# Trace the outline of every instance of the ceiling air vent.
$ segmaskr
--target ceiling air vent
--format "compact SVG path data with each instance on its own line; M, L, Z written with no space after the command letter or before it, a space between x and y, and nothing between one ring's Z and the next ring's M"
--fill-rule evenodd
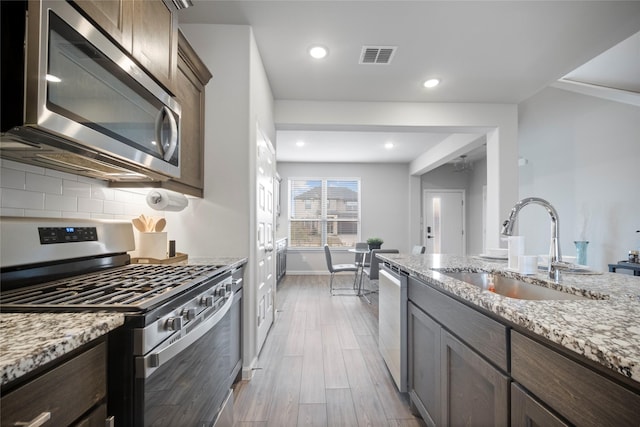
M396 47L390 46L363 46L361 53L360 60L359 64L389 64L391 61L396 51Z

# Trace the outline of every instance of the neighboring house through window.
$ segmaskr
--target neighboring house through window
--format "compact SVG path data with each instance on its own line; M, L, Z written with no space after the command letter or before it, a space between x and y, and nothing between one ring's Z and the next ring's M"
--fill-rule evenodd
M314 178L310 179L292 178L289 181L289 245L293 247L314 248L322 247L326 243L333 247L352 247L359 241L360 233L360 179L330 179Z

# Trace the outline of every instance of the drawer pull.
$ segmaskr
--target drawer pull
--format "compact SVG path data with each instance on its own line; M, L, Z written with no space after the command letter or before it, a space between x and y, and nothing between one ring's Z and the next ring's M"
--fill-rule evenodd
M44 412L40 414L37 417L30 421L26 422L17 422L13 424L17 426L33 427L37 427L41 426L51 419L51 412Z

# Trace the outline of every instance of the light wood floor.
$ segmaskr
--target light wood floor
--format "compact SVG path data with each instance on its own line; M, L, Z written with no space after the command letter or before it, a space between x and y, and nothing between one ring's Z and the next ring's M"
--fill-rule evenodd
M349 426L423 426L423 421L410 414L407 397L397 391L377 348L378 330L376 298L371 305L359 296L330 296L328 285L329 276L287 276L278 286L276 304L278 319L271 329L259 358L258 366L251 381L240 381L235 388L234 418L236 426ZM353 276L335 276L339 287L347 285Z

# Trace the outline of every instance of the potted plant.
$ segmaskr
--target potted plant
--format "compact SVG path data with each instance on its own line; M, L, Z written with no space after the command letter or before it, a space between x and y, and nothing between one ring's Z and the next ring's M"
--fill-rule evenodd
M369 245L369 249L371 250L376 249L380 249L382 244L385 242L380 238L378 237L372 237L367 239L367 244Z

